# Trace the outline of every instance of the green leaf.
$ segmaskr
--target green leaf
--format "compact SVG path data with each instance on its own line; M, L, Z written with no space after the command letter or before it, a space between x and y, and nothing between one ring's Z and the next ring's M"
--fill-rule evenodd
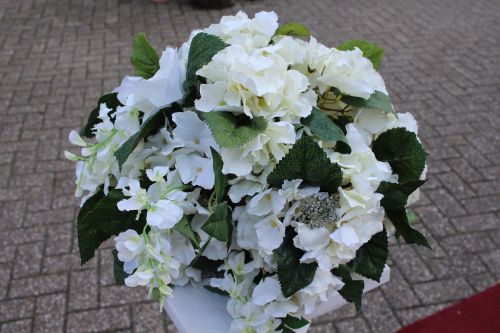
M226 201L218 204L207 220L202 227L202 230L206 232L209 235L220 241L229 243L231 239L233 227L232 222L231 216L231 212L228 205Z
M343 142L347 144L347 139L344 134L341 128L334 123L326 114L317 107L313 107L311 115L303 119L302 123L310 128L311 132L317 136L320 140L325 141L330 141L335 142L339 141Z
M398 234L402 236L406 243L411 244L417 244L430 248L430 246L424 235L412 227L409 223L405 207L407 203L408 196L424 183L424 181L416 180L418 181L411 181L399 184L386 182L382 182L376 191L384 195L381 204L384 208L388 217L393 224Z
M136 219L137 212L124 212L117 209L117 202L124 198L123 194L118 190L111 190L106 197L101 190L86 201L77 218L77 229L81 263L83 265L94 256L96 250L100 244L112 236L128 229L132 229L141 232L145 225L144 213L138 221Z
M160 110L151 116L142 123L141 127L138 132L131 136L115 153L120 169L126 161L129 156L143 139L155 133L164 126L165 126L166 120L172 113L179 110L179 105L172 105L172 106L164 108Z
M309 324L310 322L302 317L300 318L289 315L286 315L288 316L284 319L283 320L283 324L292 329L298 329L303 327Z
M372 280L379 281L384 269L388 256L388 239L386 231L384 230L374 235L367 243L365 243L356 251L356 256L349 264L352 270L359 274Z
M180 221L176 224L174 225L173 230L174 230L180 233L188 238L196 248L199 248L200 244L200 239L198 235L194 232L191 226L189 219L184 215Z
M409 195L425 183L425 181L421 180L415 181L410 181L403 183L399 183L381 182L376 192L383 194L384 196L381 201L381 205L386 209L398 209L403 208L406 206Z
M162 294L159 288L156 287L151 290L151 298L152 300L157 302L161 301L162 298Z
M216 150L211 147L211 151L213 160L213 168L215 177L214 186L215 193L216 197L216 202L218 203L222 202L228 182L227 180L227 176L222 173L223 163L222 159L220 155Z
M93 109L89 115L88 119L86 124L81 128L80 133L81 136L89 137L90 138L94 136L92 132L93 127L102 121L98 117L101 104L105 103L107 107L115 111L117 107L123 105L119 101L117 97L118 93L110 93L112 94L107 94L103 96L98 100L96 108Z
M288 22L278 27L275 33L276 36L281 35L291 36L298 37L306 37L306 38L310 36L310 32L308 28L302 24L297 22Z
M267 122L264 117L255 117L251 119L247 117L237 117L229 112L206 112L202 114L205 121L206 121L217 143L224 148L239 148L248 142L259 134L264 132L267 128Z
M300 263L300 259L305 252L296 248L293 243L293 239L296 234L290 226L286 231L286 235L284 240L280 247L274 251L274 257L278 266L278 276L282 292L285 297L291 297L298 291L306 287L313 281L317 267L317 263Z
M187 93L185 98L190 101L186 103L190 106L196 97L193 97L196 93L195 89L198 84L196 72L205 65L209 63L216 54L230 45L223 42L219 37L202 32L197 34L192 40L189 51L186 72L186 80L184 84L184 88Z
M151 78L157 72L160 67L159 60L159 56L155 49L152 47L144 33L140 33L136 35L134 42L133 54L131 58L131 61L134 67L135 67L136 75L147 79Z
M332 270L332 274L341 278L344 283L344 285L341 290L339 290L340 295L348 302L354 303L357 311L361 310L361 305L364 287L364 280L353 280L348 266L344 265L341 265L336 268Z
M410 225L416 222L420 219L417 213L412 210L408 209L406 209L406 213L408 221Z
M342 172L340 168L337 164L331 162L323 150L311 137L304 135L300 140L295 143L288 153L278 164L267 178L267 182L274 187L281 187L285 179L286 180L303 179L306 184L313 186L320 186L322 190L332 193L337 192L338 188L342 182Z
M225 262L222 260L211 260L204 256L198 256L193 259L193 260L190 265L192 267L201 271L202 271L204 278L209 276L211 277L215 277L219 275L220 273L218 269ZM204 246L204 247L208 246L209 242L207 242Z
M431 247L424 235L415 229L411 227L408 220L405 208L397 210L386 210L387 217L391 220L398 234L402 236L406 243L411 244L415 244L427 247L427 248L431 249Z
M118 255L118 253L116 249L112 249L112 253L114 260L113 268L114 276L115 280L118 285L125 285L125 280L129 275L124 271L123 262L119 260Z
M376 45L366 41L362 40L358 40L354 39L355 40L350 40L343 43L337 48L343 51L354 50L355 47L358 47L362 52L364 57L370 60L373 64L374 68L378 68L384 55L384 49Z
M424 169L426 161L427 154L414 133L409 131L404 128L393 128L382 133L373 143L372 149L377 159L389 163L394 173L398 174L398 178L400 183L411 181L418 181Z
M345 95L342 97L342 101L346 104L356 107L361 108L377 109L385 113L396 113L394 108L388 96L384 93L379 91L375 91L368 99L358 97L354 97Z

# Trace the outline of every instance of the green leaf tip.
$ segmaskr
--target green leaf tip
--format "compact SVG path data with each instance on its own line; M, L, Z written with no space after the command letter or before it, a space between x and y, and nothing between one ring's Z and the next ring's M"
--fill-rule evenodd
M288 22L282 25L276 30L275 35L278 36L283 35L297 37L304 37L306 38L310 36L310 32L308 28L304 25L300 23L291 21L293 22Z
M202 117L207 123L217 143L224 148L239 148L254 138L259 134L264 132L267 128L267 122L264 117L255 117L251 119L245 116L237 117L230 112L216 111L202 113Z
M381 62L384 55L384 49L372 43L362 40L352 39L354 40L349 40L341 44L337 49L344 51L354 50L355 47L359 48L362 52L364 57L371 61L375 69L379 68Z
M144 33L140 33L135 36L133 52L131 59L131 62L135 69L137 77L138 76L148 79L155 75L160 67L159 60L159 56L155 49L151 45L149 41Z

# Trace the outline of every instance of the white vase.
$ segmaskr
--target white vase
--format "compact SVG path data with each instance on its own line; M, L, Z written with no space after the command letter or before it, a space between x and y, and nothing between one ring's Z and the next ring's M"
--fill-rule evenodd
M165 308L170 318L180 333L224 333L228 331L232 318L228 313L226 307L228 297L219 295L200 287L186 286L174 288L174 298L168 299L165 303ZM340 295L338 295L319 305L313 313L305 318L312 320L334 310L347 303ZM365 293L389 281L390 275L390 268L386 266L379 282L363 278L365 282L364 293ZM308 328L300 329L297 333L305 333ZM358 275L355 279L362 279Z

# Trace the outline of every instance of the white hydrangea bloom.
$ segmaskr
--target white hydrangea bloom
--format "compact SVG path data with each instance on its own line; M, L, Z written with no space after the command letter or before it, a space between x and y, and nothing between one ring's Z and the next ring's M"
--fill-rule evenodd
M233 16L226 16L206 29L194 31L180 49L166 48L159 59L159 70L149 79L127 75L114 91L121 105L101 104L92 131L93 138L83 138L74 130L69 135L69 141L80 150L80 154L65 152L67 158L76 162L77 194L92 203L103 196L123 195L115 207L141 227L123 231L114 238L118 257L128 275L124 282L131 287L144 286L162 302L172 295L172 286L208 285L229 293L227 310L234 319L228 332L267 333L276 332L287 315L299 317L311 314L320 303L338 294L344 283L331 273L332 269L355 258L356 251L384 228L388 234L394 233L395 227L386 217L381 202L383 197L377 190L382 182L398 183L398 176L387 162L378 161L372 149L373 144L382 133L394 128L402 128L418 134L416 119L409 113L389 114L377 109L356 108L345 104L342 95L367 99L377 91L387 94L383 79L360 49L342 51L327 47L311 37L309 41L289 36L274 35L279 26L275 12L261 12L250 18L242 11ZM341 186L327 191L303 172L305 179L285 179L279 187L268 184L268 176L304 135L312 137L331 162L338 165L342 174ZM279 280L277 248L291 246L304 251L300 263L318 263L311 283L290 297L284 298ZM195 73L202 78L193 95L185 96L184 86L192 39L201 32L217 36L228 45ZM237 128L259 116L267 122L267 128L261 132L249 134L245 143L232 148L212 132L205 119L208 112L225 112L234 117ZM345 135L350 152L346 153L337 141L320 141L322 134L305 120L316 106L330 119L346 118ZM133 144L123 165L119 164L116 155L119 148L140 131L144 123L159 110L173 104L180 106L172 114L168 114L155 129ZM230 243L219 241L203 224L222 202L228 205L227 217L233 228ZM228 184L221 198L216 182L218 154L222 160L222 171ZM195 260L201 256L217 264L210 272L200 268ZM408 203L414 202L419 196L417 190L408 197ZM426 166L419 179L426 179Z

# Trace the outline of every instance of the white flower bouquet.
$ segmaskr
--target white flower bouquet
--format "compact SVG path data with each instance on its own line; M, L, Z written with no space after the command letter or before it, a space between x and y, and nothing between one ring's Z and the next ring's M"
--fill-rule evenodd
M359 308L363 289L363 277L379 281L388 256L388 236L395 234L406 242L428 246L425 237L412 227L406 206L416 200L426 172L426 154L417 136L417 123L410 113L396 113L389 99L383 79L377 70L383 55L382 48L364 41L352 40L331 49L319 43L302 24L292 22L279 26L275 12L258 12L253 19L241 12L203 30L193 32L189 40L177 49L169 47L159 56L142 33L136 37L132 60L137 76L127 76L113 93L101 97L79 134L73 130L69 141L82 148L80 154L66 153L67 158L76 161L77 196L84 196L77 220L78 239L82 265L92 258L97 248L108 238L115 236L114 271L117 282L131 287L147 286L152 297L163 303L176 286L195 285L229 296L227 309L233 319L229 332L290 332L309 324L304 318L331 295L338 294Z

